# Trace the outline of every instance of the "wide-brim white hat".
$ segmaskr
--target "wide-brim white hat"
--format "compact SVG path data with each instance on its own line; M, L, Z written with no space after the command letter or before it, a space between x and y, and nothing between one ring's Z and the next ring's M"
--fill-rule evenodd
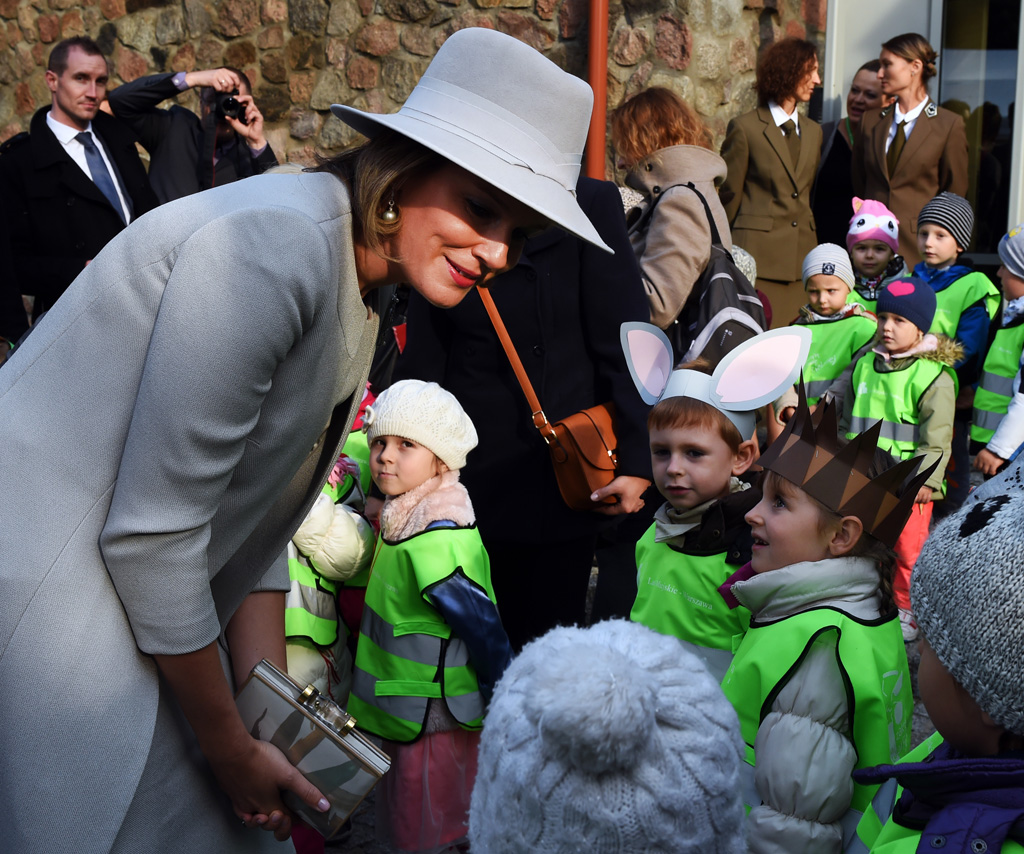
M531 47L510 36L480 27L458 31L445 41L399 112L391 114L373 114L335 103L331 109L335 116L369 138L386 128L406 136L470 172L544 216L554 224L608 252L612 252L577 203L575 194L593 103L593 94L589 84L566 72Z

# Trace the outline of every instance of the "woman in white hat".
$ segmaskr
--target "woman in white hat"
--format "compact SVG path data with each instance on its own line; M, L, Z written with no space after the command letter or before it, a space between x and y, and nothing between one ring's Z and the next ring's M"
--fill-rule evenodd
M4 838L11 851L253 852L268 844L291 830L282 790L315 805L321 798L276 749L249 736L235 709L231 691L262 656L284 664L283 593L287 583L284 548L333 466L359 403L391 284L406 282L436 305L453 306L472 288L512 265L527 233L551 222L606 249L573 197L592 102L590 88L515 39L477 28L456 33L445 43L405 105L393 116L374 116L336 105L334 113L372 140L312 173L259 176L172 202L135 221L88 266L0 372L0 490L6 499L0 525L0 754L4 756L0 795L9 808Z

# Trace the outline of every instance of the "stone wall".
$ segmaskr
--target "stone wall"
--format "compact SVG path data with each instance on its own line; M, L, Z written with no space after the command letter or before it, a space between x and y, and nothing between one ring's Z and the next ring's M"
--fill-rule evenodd
M202 69L227 64L244 69L253 82L255 98L266 119L267 135L280 159L309 163L315 151L335 151L349 142L354 134L329 114L329 105L338 102L377 112L392 112L403 102L439 45L455 30L473 26L496 28L537 48L567 70L586 78L588 0L0 0L0 142L26 128L33 112L51 100L43 75L52 44L67 36L90 35L111 59L111 86L154 72ZM628 94L647 85L668 85L697 107L720 142L729 118L754 106L753 71L759 48L788 33L821 41L826 0L612 0L609 16L608 106L612 110ZM196 109L195 92L179 96L182 103Z

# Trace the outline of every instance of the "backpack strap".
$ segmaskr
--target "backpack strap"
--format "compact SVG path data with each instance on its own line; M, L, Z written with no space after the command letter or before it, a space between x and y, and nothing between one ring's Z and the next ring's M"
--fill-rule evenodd
M693 182L671 184L663 189L659 195L663 195L666 191L675 187L686 187L695 193L703 205L711 234L711 240L712 244L722 245L721 237L709 206L705 197L695 186Z

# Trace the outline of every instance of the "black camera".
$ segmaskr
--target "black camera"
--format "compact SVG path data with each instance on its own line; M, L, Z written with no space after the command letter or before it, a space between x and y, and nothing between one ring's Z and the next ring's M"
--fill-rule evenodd
M245 117L245 104L239 101L236 97L239 93L238 89L234 89L230 92L215 92L214 109L218 119L233 118L239 121L243 124L247 124Z

